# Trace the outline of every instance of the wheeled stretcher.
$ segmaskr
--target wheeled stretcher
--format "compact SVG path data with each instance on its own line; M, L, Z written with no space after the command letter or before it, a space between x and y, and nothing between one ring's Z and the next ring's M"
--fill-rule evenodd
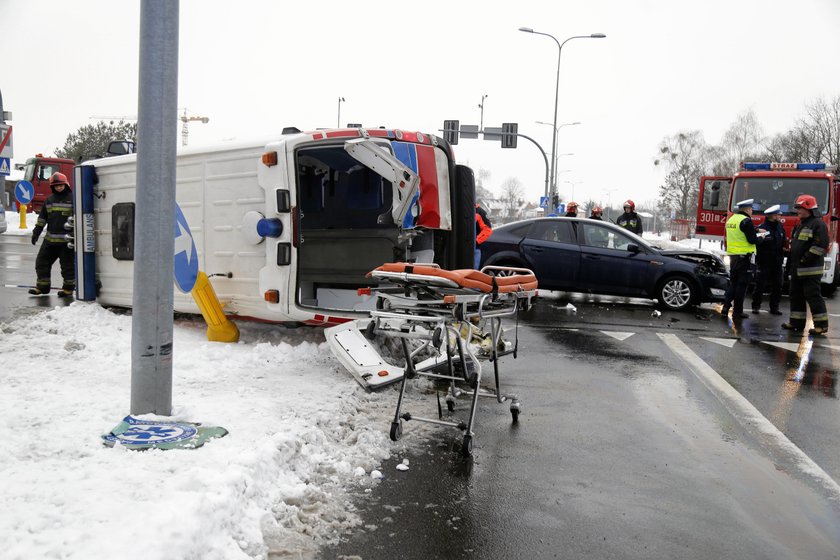
M501 394L499 375L499 357L509 354L516 356L518 348L518 321L515 325L513 341L508 340L501 321L529 309L537 292L537 280L531 270L507 267L485 267L481 270L444 270L433 264L387 263L368 274L379 281L379 287L371 289L377 305L368 318L326 329L325 334L333 352L364 387L375 388L401 380L400 391L389 435L394 442L402 436L402 421L414 420L458 428L464 432L462 451L465 456L472 453L476 409L479 396L495 397L499 403L510 401L510 410L514 423L518 420L520 405L518 398ZM402 411L407 382L420 376L433 379L447 387L445 400L449 413L454 412L456 399L462 395L471 397L467 418L460 420L444 419L438 392L438 418L421 417ZM399 344L405 365L396 366L384 359L373 343L374 339L391 339ZM482 387L482 362L492 362L495 382L493 387Z

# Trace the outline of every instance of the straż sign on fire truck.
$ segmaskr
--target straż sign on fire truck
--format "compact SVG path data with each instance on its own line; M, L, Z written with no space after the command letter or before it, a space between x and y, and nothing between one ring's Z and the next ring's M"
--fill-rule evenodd
M826 254L822 284L824 294L829 295L840 285L840 274L838 270L838 220L840 216L840 180L835 170L830 170L822 163L741 163L741 171L730 177L705 176L701 178L698 202L696 236L702 238L724 240L724 225L729 216L737 210L733 205L741 200L754 199L752 222L757 226L764 221L763 210L776 204L781 208L781 222L788 236L799 223L799 219L793 207L795 199L802 194L816 197L819 212L829 229L829 250Z

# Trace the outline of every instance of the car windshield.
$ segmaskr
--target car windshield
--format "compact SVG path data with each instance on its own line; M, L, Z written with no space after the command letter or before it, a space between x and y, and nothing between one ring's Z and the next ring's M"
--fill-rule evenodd
M815 197L820 209L828 209L829 182L827 178L813 177L744 177L736 179L730 202L730 208L731 212L737 212L736 204L741 200L754 199L753 207L754 211L761 212L772 205L780 205L782 214L795 215L793 204L799 195L811 195Z

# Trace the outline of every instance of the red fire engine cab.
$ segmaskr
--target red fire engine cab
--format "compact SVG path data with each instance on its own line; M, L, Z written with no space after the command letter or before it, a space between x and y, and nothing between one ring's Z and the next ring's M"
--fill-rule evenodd
M825 257L824 272L822 278L823 294L831 295L840 283L840 274L838 270L838 221L840 217L840 179L836 170L830 169L823 163L742 163L740 171L731 177L709 176L701 177L696 226L697 238L724 240L724 225L729 216L738 209L733 206L739 201L753 198L753 221L756 226L764 220L763 210L777 204L781 207L781 221L788 236L800 221L792 205L799 195L812 195L817 199L819 212L829 229L829 250Z

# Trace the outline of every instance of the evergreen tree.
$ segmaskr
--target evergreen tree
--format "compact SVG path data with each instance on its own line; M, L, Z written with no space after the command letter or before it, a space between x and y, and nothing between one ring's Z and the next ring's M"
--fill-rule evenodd
M137 123L128 123L122 120L118 122L111 122L100 121L94 125L87 125L80 128L75 132L68 135L63 147L54 149L56 157L67 158L79 162L86 158L103 156L106 152L110 142L120 140L130 140L136 142L137 132Z

